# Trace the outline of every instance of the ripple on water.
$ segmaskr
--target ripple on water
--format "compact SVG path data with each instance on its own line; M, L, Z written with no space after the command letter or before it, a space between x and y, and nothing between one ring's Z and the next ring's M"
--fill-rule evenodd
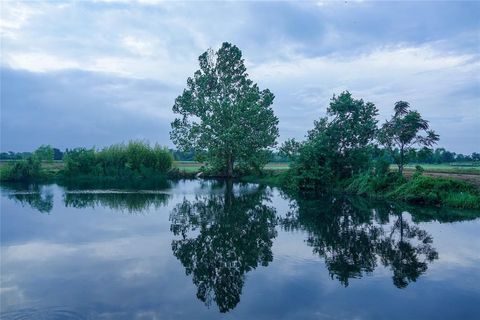
M0 318L3 320L21 320L25 319L48 320L58 320L62 319L75 320L82 320L88 318L84 316L75 311L69 310L64 307L35 307L33 308L28 308L20 309L12 311L4 312L0 313Z

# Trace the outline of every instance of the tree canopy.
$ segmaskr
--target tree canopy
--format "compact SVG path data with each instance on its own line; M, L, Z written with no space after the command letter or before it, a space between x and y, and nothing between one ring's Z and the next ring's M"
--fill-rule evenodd
M172 122L171 139L177 147L183 151L195 150L198 160L204 161L212 168L228 177L234 176L234 167L241 169L259 169L269 160L269 148L274 147L278 136L278 120L271 107L275 96L268 89L262 90L249 79L241 52L239 48L229 43L223 43L219 51L208 50L199 57L199 69L187 81L187 87L180 96L176 98L172 111L180 116Z
M414 150L414 145L429 147L433 145L439 140L439 136L433 130L429 130L429 124L427 120L423 119L418 111L414 110L410 110L410 106L408 102L402 101L397 101L394 107L394 114L391 119L385 122L380 129L378 137L379 142L389 151L394 161L398 166L400 174L403 172L403 167L408 161L410 152Z
M313 189L321 189L341 179L349 178L354 174L367 167L369 158L368 150L375 137L378 110L373 103L354 99L350 92L346 91L337 96L334 95L327 110L327 116L314 121L314 128L307 133L306 141L302 142L296 150L296 142L288 141L281 148L291 153L293 148L294 152L298 152L293 167L295 179L300 188Z

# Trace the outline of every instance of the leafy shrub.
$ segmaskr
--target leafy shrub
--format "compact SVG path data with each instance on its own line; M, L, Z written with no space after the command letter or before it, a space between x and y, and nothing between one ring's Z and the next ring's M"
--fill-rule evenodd
M115 177L127 179L137 177L151 177L164 174L171 169L173 158L168 149L163 148L157 145L153 147L142 141L131 141L127 144L116 144L105 148L99 151L93 149L77 148L66 153L64 157L65 166L64 173L65 177L84 175L88 176L107 177Z
M64 174L69 175L91 174L95 165L96 160L95 153L95 149L76 148L67 152L64 157Z
M2 171L0 180L5 181L27 181L32 180L41 176L41 162L36 156L31 156L24 160L16 161L7 165Z

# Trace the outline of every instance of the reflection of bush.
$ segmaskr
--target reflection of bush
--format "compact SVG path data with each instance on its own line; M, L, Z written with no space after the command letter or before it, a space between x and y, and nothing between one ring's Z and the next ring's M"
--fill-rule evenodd
M122 190L151 190L166 189L170 187L172 182L168 180L162 175L153 174L147 178L141 177L126 178L103 176L77 176L73 178L62 178L59 184L69 190L115 189Z
M227 312L238 304L244 283L246 273L260 265L267 266L273 259L271 248L273 239L276 235L275 224L275 208L265 205L266 195L265 190L258 190L244 194L234 195L231 186L227 185L224 195L216 195L199 197L192 201L185 200L174 208L170 216L172 232L181 239L172 241L172 249L174 254L182 263L186 270L187 275L193 274L193 281L197 288L197 297L208 305L214 300L221 312Z
M365 206L365 201L351 201L346 198L331 198L312 200L298 199L292 203L292 209L282 221L283 227L288 230L300 229L307 232L307 244L313 248L313 252L325 259L325 263L332 277L337 278L343 285L348 286L350 278L361 278L364 274L372 272L380 261L383 265L391 268L394 275L393 282L397 287L402 288L414 281L428 269L428 264L438 258L438 254L432 246L433 239L427 232L414 225L410 225L403 217L402 210L397 210L393 205L379 204L374 210L371 206ZM393 218L393 224L390 229L386 223L390 222Z
M27 205L38 211L42 213L49 213L53 208L53 193L47 188L42 188L41 186L37 185L10 184L8 185L2 185L2 189L6 191L8 198L16 201L22 204L22 206Z
M83 208L89 207L94 208L100 206L110 208L114 210L125 211L132 213L140 213L153 206L156 209L166 205L170 195L159 193L137 192L104 191L86 192L79 191L75 192L67 191L64 195L64 202L66 207Z

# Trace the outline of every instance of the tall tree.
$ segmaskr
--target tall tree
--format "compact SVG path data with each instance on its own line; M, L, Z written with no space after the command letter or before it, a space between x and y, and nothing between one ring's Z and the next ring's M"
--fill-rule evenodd
M225 176L232 177L234 173L234 166L252 169L258 169L268 162L269 148L274 147L278 136L278 120L271 107L275 96L268 89L260 90L248 77L240 49L229 43L223 43L220 49L216 52L209 50L202 54L199 58L200 69L195 72L193 77L187 79L187 87L175 101L173 112L181 116L172 122L171 139L179 149L185 151L194 150L199 158L219 172L223 172Z
M416 145L424 147L430 147L436 143L439 139L439 135L432 130L429 130L429 124L427 120L423 119L418 111L414 110L410 110L410 106L408 102L402 101L397 101L394 107L394 114L391 119L385 122L379 132L378 140L390 153L395 162L398 166L400 174L403 174L404 165L408 162L408 154L413 150Z

